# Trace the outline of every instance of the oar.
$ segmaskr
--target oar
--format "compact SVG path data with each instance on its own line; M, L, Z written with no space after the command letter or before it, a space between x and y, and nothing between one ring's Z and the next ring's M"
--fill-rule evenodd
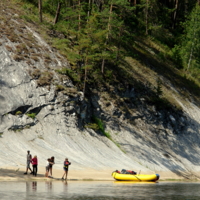
M140 181L142 180L140 179L135 175L131 174L134 176Z
M140 179L135 175L134 175L140 182L142 180ZM140 169L138 176L139 175L141 171ZM132 173L132 175L133 175L133 174Z

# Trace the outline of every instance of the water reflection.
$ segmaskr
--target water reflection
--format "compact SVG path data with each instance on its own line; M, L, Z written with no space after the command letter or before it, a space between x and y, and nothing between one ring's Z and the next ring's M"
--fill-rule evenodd
M52 189L52 181L46 181L45 183L47 191L51 191Z
M31 186L31 182L26 182L26 192L29 193L30 191Z
M29 193L32 191L37 191L37 181L32 181L34 182L26 182L26 192Z
M37 191L37 182L35 181L33 182L32 183L32 189L33 191Z
M113 182L109 181L105 182L101 181L95 182L97 181L53 181L49 180L47 181L39 181L17 182L0 182L0 199L7 200L13 199L18 200L41 200L45 199L68 200L66 199L80 200L82 199L87 200L91 199L98 200L130 199L145 200L185 200L185 199L198 200L200 199L200 183L198 182L193 183L173 182L162 182L158 183L150 182L121 182L115 181Z
M117 184L124 184L122 185L127 184L147 184L145 185L150 184L158 184L158 182L143 182L129 181L115 181L112 183Z

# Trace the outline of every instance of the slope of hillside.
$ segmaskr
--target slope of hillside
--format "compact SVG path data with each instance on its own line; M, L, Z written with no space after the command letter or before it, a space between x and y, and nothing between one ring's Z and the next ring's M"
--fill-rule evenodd
M185 93L189 94L188 90L181 92L183 88L178 86L182 85L181 79L174 79L167 72L159 73L158 63L153 56L145 61L150 67L145 66L139 59L127 58L126 66L132 66L127 73L132 74L132 85L121 92L119 86L111 85L102 91L92 90L87 100L83 98L83 94L73 83L69 77L58 74L55 70L65 67L70 68L68 61L54 48L47 43L37 31L37 26L26 22L20 18L20 14L16 6L12 6L1 2L1 16L0 39L0 139L0 168L14 167L19 168L24 168L26 151L30 149L32 154L38 156L41 166L45 166L46 159L51 156L55 156L56 160L55 168L62 169L62 162L65 157L69 158L73 164L71 169L78 170L90 169L111 171L124 168L131 169L145 173L160 173L164 178L177 177L194 178L199 177L200 153L199 145L200 115L198 96L193 94L186 100ZM98 116L105 122L105 129L110 135L111 139L107 138L99 131L95 131L84 125L92 115ZM160 109L151 97L154 92L156 85L156 80L159 75L163 84L162 88L164 97L175 106L170 105L162 100ZM60 92L61 86L65 86L65 90Z

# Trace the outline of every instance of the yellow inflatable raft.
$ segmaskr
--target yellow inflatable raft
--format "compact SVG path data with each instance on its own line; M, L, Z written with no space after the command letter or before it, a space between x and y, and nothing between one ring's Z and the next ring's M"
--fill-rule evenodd
M119 181L157 181L159 178L160 177L159 174L153 174L149 175L141 174L122 174L115 171L112 174L113 178Z

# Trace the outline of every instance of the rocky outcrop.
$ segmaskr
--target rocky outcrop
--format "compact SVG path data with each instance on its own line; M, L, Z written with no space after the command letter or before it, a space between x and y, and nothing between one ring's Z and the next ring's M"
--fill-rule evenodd
M44 166L48 157L55 156L57 165L54 166L62 169L62 161L67 156L73 164L73 169L78 169L91 168L100 170L103 169L116 169L129 168L147 173L148 172L158 173L167 172L188 178L192 175L198 178L197 172L199 171L200 159L200 151L199 147L200 141L199 135L200 125L200 109L194 103L188 102L187 106L182 104L176 96L176 100L182 108L182 112L166 111L157 111L154 107L147 104L144 99L140 99L138 106L135 110L129 117L111 102L106 101L102 94L96 92L92 93L88 102L84 100L82 92L77 90L70 79L60 77L56 70L62 67L69 67L67 60L60 55L57 51L49 46L34 29L23 24L19 19L11 18L8 11L2 10L2 15L7 16L7 20L1 21L0 54L0 168L11 166L24 167L26 163L25 158L27 149L38 156L40 165ZM110 139L92 129L82 126L94 114L101 117L106 124L106 131L111 135ZM136 98L134 88L124 91L124 98ZM59 85L65 85L66 92L59 92Z

